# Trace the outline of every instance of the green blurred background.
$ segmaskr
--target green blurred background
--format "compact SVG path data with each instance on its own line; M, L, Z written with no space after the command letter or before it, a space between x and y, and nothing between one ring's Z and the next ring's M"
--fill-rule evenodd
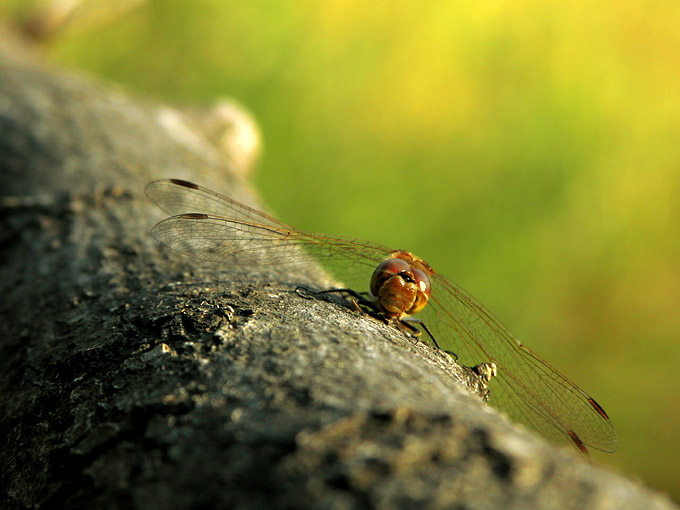
M136 0L129 11L106 16L106 8L119 2L94 2L42 45L53 60L71 67L86 69L145 95L179 104L207 104L222 96L232 96L253 112L262 130L265 150L255 180L267 203L287 222L307 230L359 237L413 251L477 297L521 339L596 398L611 416L621 443L616 454L592 453L595 461L610 465L680 499L680 385L675 364L680 360L680 205L680 4L677 0L649 2L515 1L454 2L450 1L372 3L346 0L294 1ZM46 2L11 1L0 8L7 17L20 21Z

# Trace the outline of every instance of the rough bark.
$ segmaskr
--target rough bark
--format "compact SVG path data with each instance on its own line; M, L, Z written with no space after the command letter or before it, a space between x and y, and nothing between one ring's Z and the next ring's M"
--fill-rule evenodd
M279 268L214 267L173 255L150 239L149 228L165 215L143 196L144 185L154 178L177 177L195 181L258 206L255 196L239 168L249 164L251 153L230 142L234 129L249 129L246 117L231 109L213 124L208 113L186 112L132 97L108 85L51 68L5 33L0 34L0 168L2 179L0 370L0 505L4 508L425 508L671 508L667 499L513 427L468 391L483 393L483 382L442 354L367 315L357 314L337 299L303 299L294 291L298 283L323 287L328 282L321 268L311 266L302 273Z

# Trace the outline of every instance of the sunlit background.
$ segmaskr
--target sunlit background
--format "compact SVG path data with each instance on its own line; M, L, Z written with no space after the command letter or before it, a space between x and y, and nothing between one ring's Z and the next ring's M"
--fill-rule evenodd
M621 443L617 454L593 454L594 459L680 498L680 385L677 367L680 351L680 5L676 0L611 2L556 1L408 2L322 1L130 0L92 2L41 44L45 52L60 64L90 71L142 95L183 105L206 105L223 96L232 96L253 113L263 132L264 152L255 180L266 201L283 220L304 229L364 238L413 251L473 294L526 343L595 397L611 416ZM24 20L46 2L11 1L1 8L7 19Z

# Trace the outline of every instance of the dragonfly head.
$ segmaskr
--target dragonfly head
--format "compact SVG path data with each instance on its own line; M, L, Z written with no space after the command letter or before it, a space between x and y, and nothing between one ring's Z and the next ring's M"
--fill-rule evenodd
M391 254L389 258L380 263L372 275L370 288L372 293L376 298L378 308L389 317L400 318L405 315L412 315L422 310L428 302L431 291L430 275L432 271L429 265L409 252L403 251L396 251Z

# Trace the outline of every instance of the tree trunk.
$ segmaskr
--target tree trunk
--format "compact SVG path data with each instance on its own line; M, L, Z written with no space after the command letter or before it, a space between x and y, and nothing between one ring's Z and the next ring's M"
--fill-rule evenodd
M0 33L0 169L2 177L2 320L0 324L0 440L3 461L0 471L0 505L4 508L451 508L669 508L671 503L638 485L584 462L577 454L557 450L528 433L516 430L469 391L485 394L484 380L408 335L365 314L358 314L339 299L303 299L295 290L300 283L323 289L329 282L320 266L296 272L282 267L254 268L210 266L171 253L152 239L148 229L165 215L142 194L147 181L172 176L193 181L258 206L246 173L257 147L237 142L256 140L256 132L243 112L223 105L208 112L188 112L130 97L116 88L50 68L7 32Z

